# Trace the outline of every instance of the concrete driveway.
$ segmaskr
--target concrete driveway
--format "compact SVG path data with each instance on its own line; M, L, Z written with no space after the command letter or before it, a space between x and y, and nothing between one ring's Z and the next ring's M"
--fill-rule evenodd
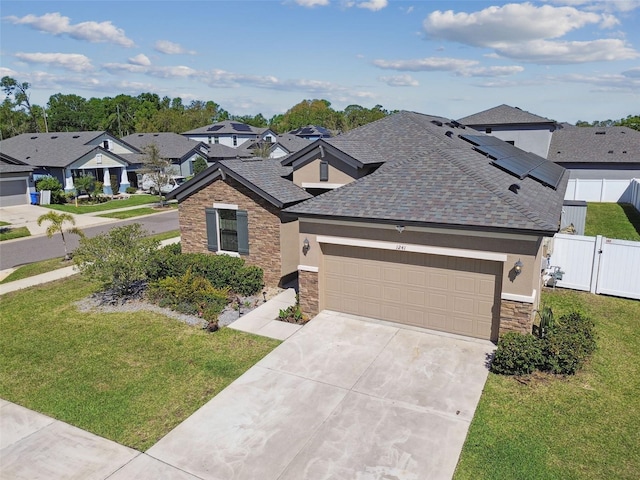
M330 312L323 312L152 447L120 470L116 477L146 479L149 465L156 465L152 475L157 475L160 467L180 472L187 478L276 480L327 479L371 480L378 479L449 479L453 475L466 434L487 377L487 357L495 347L489 342L467 340L365 321L356 317Z

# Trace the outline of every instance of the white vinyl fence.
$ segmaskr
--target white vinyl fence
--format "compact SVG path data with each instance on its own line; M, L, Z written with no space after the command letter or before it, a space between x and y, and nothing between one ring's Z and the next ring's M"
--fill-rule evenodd
M637 193L638 179L624 180L600 179L569 179L565 196L565 200L582 200L590 202L632 203L634 203L632 198L633 194L634 183L635 181ZM636 208L640 210L637 201ZM636 192L636 201L638 196Z
M633 179L630 188L630 198L629 202L634 205L635 209L640 212L640 179Z
M550 265L559 266L564 273L562 279L557 282L557 286L561 287L635 299L640 299L640 242L636 242L611 239L601 236L593 237L559 234L554 235Z

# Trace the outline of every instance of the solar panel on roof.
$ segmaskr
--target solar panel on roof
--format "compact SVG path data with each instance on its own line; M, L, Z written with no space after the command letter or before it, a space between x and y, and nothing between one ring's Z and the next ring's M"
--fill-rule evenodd
M216 131L221 129L223 127L220 125L217 125L207 128L207 131Z
M310 135L314 133L313 129L311 128L303 128L300 133L302 135Z
M231 125L234 130L244 132L251 131L251 127L249 125L237 123L232 123Z
M529 176L555 189L556 189L564 173L564 169L560 166L550 161L545 161L530 172Z

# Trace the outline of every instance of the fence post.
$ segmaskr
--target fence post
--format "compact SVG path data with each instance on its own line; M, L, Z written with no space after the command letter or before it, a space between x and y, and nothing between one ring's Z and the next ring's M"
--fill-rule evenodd
M592 269L592 275L590 285L590 293L597 293L597 286L599 274L602 252L602 247L604 238L600 235L596 235L596 240L594 244L594 249Z

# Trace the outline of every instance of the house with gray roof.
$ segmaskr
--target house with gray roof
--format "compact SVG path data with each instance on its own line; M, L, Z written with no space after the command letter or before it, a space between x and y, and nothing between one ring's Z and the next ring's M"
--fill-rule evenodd
M566 198L570 200L605 201L627 203L631 201L632 181L637 178L640 182L640 131L621 126L607 127L577 127L563 124L563 128L554 131L549 150L548 159L566 168L569 172L569 181Z
M161 133L136 133L123 137L122 140L128 144L134 146L139 151L144 152L147 147L152 144L156 146L161 157L170 160L173 166L173 174L186 177L193 174L193 164L199 158L207 160L210 152L204 143L192 140L178 134L170 132L163 132ZM133 163L140 163L141 158L137 158ZM127 159L132 158L125 155Z
M334 138L319 139L277 164L272 160L219 162L174 192L179 204L181 232L187 236L186 250L236 254L263 268L268 282L273 282L297 263L300 304L307 314L333 310L421 328L425 328L495 341L505 330L530 331L540 296L544 239L557 233L568 176L565 169L539 156L445 118L402 111ZM248 254L241 246L247 236ZM267 217L279 219L269 225ZM280 263L269 263L274 256Z
M534 153L543 157L547 156L552 134L558 127L558 123L553 120L528 112L517 107L504 104L458 119L458 122L481 132L494 136L512 144L523 150Z
M250 264L258 265L265 271L265 284L274 286L285 283L288 279L297 274L298 258L296 246L298 242L298 222L294 216L284 214L283 209L298 202L311 198L310 194L293 184L290 179L292 169L281 164L277 159L251 158L220 160L166 196L170 199L175 197L178 201L182 251L191 253L206 252L241 256Z
M33 179L47 175L55 176L62 184L67 192L74 191L74 177L91 174L98 180L104 182L104 194L112 194L111 176L115 175L118 181L120 192L125 192L131 181L130 175L134 177L131 160L127 160L124 156L142 153L134 147L104 131L83 132L26 133L0 141L0 152L33 167Z
M308 126L300 127L289 132L288 133L290 134L306 140L316 140L322 138L328 138L332 136L331 132L327 128L319 126L313 125L306 125Z
M269 141L269 137L275 138L276 134L270 130L265 128L260 128L232 120L225 120L223 121L201 127L183 133L181 134L191 140L203 142L208 145L223 145L234 149L240 147L246 142L256 140L260 140Z

